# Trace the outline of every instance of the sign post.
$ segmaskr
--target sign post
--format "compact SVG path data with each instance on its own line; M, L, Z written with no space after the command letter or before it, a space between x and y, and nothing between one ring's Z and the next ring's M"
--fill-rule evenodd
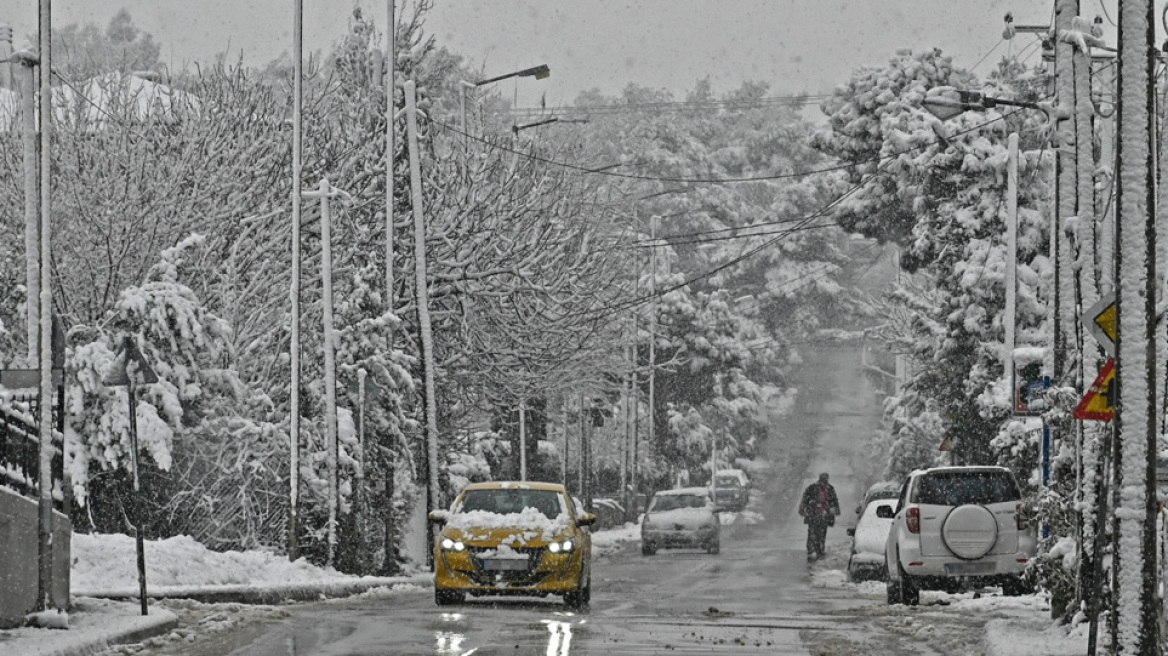
M139 578L141 612L143 616L148 615L148 607L145 568L144 545L142 526L144 513L141 506L139 478L138 441L136 422L136 388L140 385L158 383L158 378L142 355L133 336L127 335L124 340L122 351L112 365L104 383L108 386L128 386L129 429L131 442L131 458L133 481L133 523L135 528L137 563Z

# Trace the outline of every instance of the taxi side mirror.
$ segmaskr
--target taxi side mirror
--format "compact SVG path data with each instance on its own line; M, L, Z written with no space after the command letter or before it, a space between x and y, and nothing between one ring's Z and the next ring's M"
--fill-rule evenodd
M590 526L596 523L597 519L597 515L590 513L584 513L577 518L576 522L577 526L584 527Z
M895 513L894 509L890 506L886 505L881 505L876 508L876 517L886 519L891 519L895 517Z
M429 513L428 520L433 523L441 525L446 523L450 517L450 512L447 510L434 510Z

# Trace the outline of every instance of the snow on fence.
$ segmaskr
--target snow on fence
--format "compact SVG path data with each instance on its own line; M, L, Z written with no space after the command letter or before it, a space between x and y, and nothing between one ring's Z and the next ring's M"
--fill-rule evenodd
M23 403L0 400L0 486L8 488L27 498L38 500L39 460L39 442L37 425L27 405ZM64 506L65 496L62 491L63 467L63 455L60 432L54 431L52 466L53 496L55 509L67 514Z

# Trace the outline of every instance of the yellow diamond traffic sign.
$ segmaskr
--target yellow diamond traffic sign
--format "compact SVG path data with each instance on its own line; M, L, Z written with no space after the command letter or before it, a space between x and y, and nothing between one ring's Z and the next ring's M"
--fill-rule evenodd
M1103 297L1083 314L1081 318L1084 325L1088 331L1110 357L1115 358L1115 344L1118 319L1115 293L1111 292Z

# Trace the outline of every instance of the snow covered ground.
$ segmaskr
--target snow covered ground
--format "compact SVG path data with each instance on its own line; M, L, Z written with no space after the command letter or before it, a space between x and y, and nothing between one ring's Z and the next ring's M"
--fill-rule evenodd
M133 647L119 648L115 646L142 631L163 634L149 639L155 643L178 640L193 640L195 636L227 630L242 622L283 615L278 604L205 603L179 599L150 603L149 616L142 618L138 602L111 601L96 596L137 596L138 580L134 539L129 536L74 534L72 544L72 612L46 617L41 624L68 631L45 628L24 628L0 632L0 656L69 656L100 653L109 648L131 654ZM394 578L359 577L314 565L303 559L292 562L282 555L266 550L215 552L186 535L172 538L145 541L148 592L153 595L228 592L259 594L263 598L279 599L283 592L308 589L322 596L357 594L375 596L400 593L428 583L432 574L420 571ZM593 533L594 554L598 556L619 552L623 544L640 540L639 524L628 523L620 527Z
M1087 653L1087 624L1069 627L1056 625L1050 617L1049 597L1045 594L1006 597L996 588L956 594L922 590L920 606L913 608L902 606L887 606L885 583L876 581L850 582L846 572L849 544L847 537L828 541L828 554L811 567L811 587L850 590L857 596L872 600L873 604L864 607L862 614L889 630L918 638L935 650L948 656L1070 656Z
M357 577L313 565L303 558L293 562L273 551L213 552L187 535L167 539L146 541L144 549L147 568L147 582L150 589L191 586L266 585L282 585L326 582L332 580L351 580ZM74 534L72 545L73 562L71 587L76 596L88 596L113 590L137 589L138 578L134 537L118 534Z

